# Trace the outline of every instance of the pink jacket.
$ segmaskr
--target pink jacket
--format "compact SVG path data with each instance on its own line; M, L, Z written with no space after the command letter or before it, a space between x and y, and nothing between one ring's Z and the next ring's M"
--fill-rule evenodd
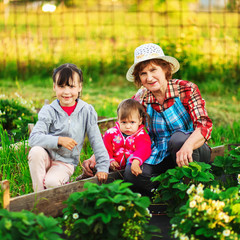
M125 168L127 159L131 164L134 158L135 159L139 160L140 164L141 165L151 154L151 140L149 136L144 129L144 125L140 126L137 132L132 135L125 138L122 134L120 130L120 128L118 122L117 122L115 127L111 128L107 130L104 136L104 143L109 155L110 159L111 162L115 160L119 163L121 169Z

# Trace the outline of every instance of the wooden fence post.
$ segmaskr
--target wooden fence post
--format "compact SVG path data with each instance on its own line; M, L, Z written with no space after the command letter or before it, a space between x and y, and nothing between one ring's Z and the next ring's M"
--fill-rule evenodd
M9 182L8 180L4 180L1 182L1 186L3 193L3 208L9 210L10 198Z

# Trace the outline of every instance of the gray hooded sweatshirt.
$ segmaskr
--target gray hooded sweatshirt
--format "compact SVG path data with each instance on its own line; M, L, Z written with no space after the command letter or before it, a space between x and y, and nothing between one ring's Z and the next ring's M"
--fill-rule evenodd
M38 120L33 129L30 135L29 142L30 147L36 146L40 146L46 149L52 159L60 161L77 166L79 162L80 153L84 142L85 135L86 133L96 158L96 168L98 172L106 172L108 173L110 162L108 153L104 145L100 131L97 122L97 114L93 107L80 99L79 98L74 112L69 116L61 107L58 100L54 100L50 105L43 106L38 115ZM72 138L79 144L71 151L64 147L58 145L58 140L59 136Z

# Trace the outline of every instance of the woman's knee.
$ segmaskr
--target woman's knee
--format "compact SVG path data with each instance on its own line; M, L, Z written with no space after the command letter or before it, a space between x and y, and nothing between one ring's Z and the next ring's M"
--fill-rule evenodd
M180 132L175 132L171 137L169 141L169 145L168 145L170 152L173 151L173 152L177 152L183 145L188 138L189 138L190 134L186 134L182 132L178 131Z

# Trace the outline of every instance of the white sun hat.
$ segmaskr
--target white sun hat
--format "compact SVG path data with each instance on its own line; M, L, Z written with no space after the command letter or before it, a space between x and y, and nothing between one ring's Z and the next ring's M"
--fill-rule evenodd
M178 71L180 67L178 60L173 57L169 56L165 56L165 55L162 49L159 45L151 43L147 43L149 44L144 44L136 48L134 52L134 63L129 69L126 75L127 80L133 82L134 80L133 72L136 65L141 62L152 59L162 59L172 64L172 74Z

